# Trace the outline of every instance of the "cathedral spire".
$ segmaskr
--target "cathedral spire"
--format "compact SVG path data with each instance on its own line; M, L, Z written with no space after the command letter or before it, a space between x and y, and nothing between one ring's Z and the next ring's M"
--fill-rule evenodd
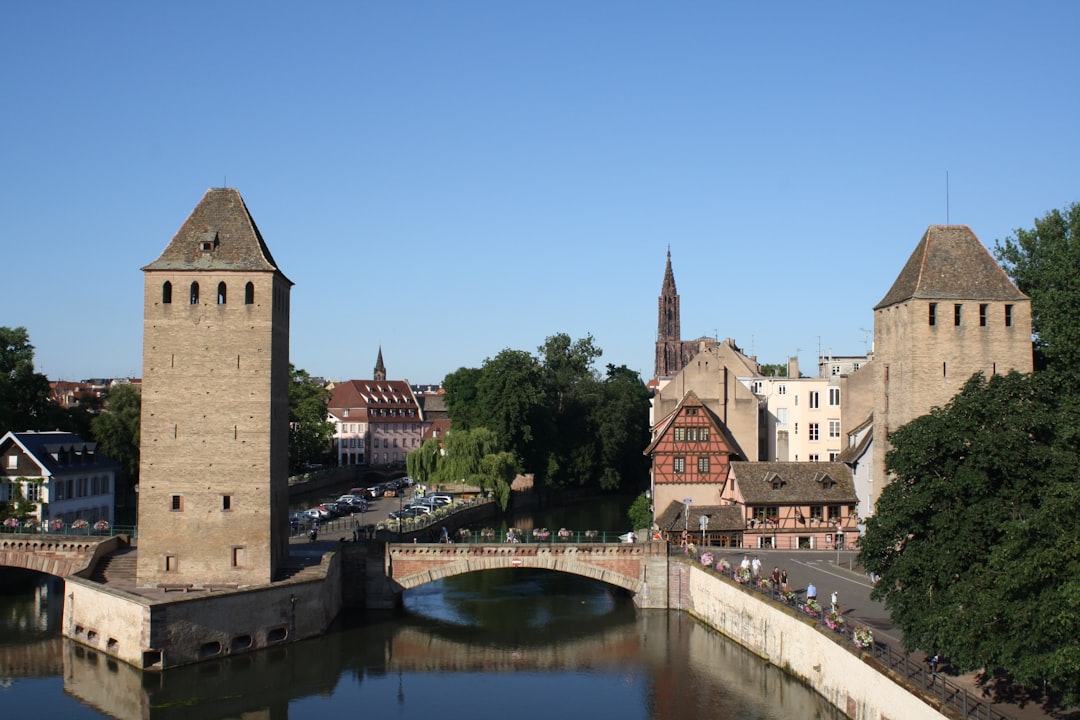
M374 370L374 380L379 381L386 381L386 372L383 359L382 351L380 345L377 360Z
M670 247L667 252L667 260L661 293L658 302L658 327L656 341L655 377L671 376L682 368L682 356L679 299L672 269Z

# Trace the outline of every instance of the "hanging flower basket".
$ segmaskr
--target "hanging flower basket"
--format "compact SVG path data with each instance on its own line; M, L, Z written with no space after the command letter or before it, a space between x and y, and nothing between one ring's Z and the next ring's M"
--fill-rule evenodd
M806 613L812 617L819 617L821 612L821 608L819 603L815 600L808 600L806 604L804 609Z
M716 564L716 569L722 572L730 571L731 567L730 562L726 559L720 559Z
M558 536L559 540L564 541L568 540L571 536L571 531L565 528L561 528L558 532Z
M59 518L54 518L49 524L50 528L54 531L59 531L61 530L66 526L63 520Z
M594 540L599 534L597 530L586 530L584 534L588 540Z
M852 639L857 648L864 649L870 647L873 643L873 634L869 629L863 628L858 628L853 632Z
M3 522L3 527L10 529L14 529L19 527L19 521L15 518L6 518Z
M751 577L750 569L741 567L734 572L734 577L735 581L741 584L749 583Z
M76 518L71 524L71 528L74 530L82 530L88 528L89 524L86 520L80 518Z
M458 529L458 534L460 539L464 540L468 540L471 536L471 531L467 528L462 528Z
M826 616L825 621L826 625L831 629L838 632L843 632L845 623L843 617L838 612L832 611Z
M481 537L485 540L490 540L494 538L495 534L494 530L490 528L485 528L480 531Z
M708 552L704 552L700 557L700 561L703 566L707 567L711 567L714 559L712 554Z
M542 540L549 538L551 534L550 531L545 528L539 528L532 531L533 536L537 539Z
M94 523L93 529L97 531L105 531L110 529L110 525L108 521L104 520L100 520Z

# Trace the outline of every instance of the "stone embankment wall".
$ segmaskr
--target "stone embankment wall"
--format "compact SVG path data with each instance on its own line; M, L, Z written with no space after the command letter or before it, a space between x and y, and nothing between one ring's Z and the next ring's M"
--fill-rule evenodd
M946 720L946 716L907 690L890 676L869 654L854 652L841 642L840 636L832 637L817 630L811 622L790 608L770 601L709 570L688 562L672 561L670 571L671 609L683 609L752 652L803 681L853 720Z
M160 599L113 588L74 576L67 578L63 635L140 669L161 670L214 658L256 650L324 634L340 611L342 594L340 560L336 553L325 553L320 566L299 577L269 585L210 591L170 592Z

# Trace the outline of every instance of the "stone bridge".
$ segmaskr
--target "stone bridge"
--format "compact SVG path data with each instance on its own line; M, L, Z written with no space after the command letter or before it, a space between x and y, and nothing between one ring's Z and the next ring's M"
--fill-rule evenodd
M400 590L405 590L444 578L465 573L502 568L536 568L579 575L627 590L633 595L635 604L642 608L668 608L668 545L660 541L636 544L589 543L585 544L542 543L448 544L386 544L386 574Z
M63 578L92 569L96 559L117 549L124 541L118 537L79 535L33 534L6 534L0 534L0 566L22 568Z

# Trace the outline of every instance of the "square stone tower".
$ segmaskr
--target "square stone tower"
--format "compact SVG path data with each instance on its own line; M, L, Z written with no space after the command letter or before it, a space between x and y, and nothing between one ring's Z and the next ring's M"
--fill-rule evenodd
M143 267L145 286L137 579L140 588L165 584L269 584L288 554L289 319L291 283L278 268L237 189L217 188L209 190L157 260Z
M927 230L888 293L875 308L874 398L874 444L873 477L888 483L884 468L889 432L951 400L972 375L981 371L987 376L1015 371L1026 373L1033 370L1031 309L1030 299L1017 288L969 227L960 225L932 226Z

